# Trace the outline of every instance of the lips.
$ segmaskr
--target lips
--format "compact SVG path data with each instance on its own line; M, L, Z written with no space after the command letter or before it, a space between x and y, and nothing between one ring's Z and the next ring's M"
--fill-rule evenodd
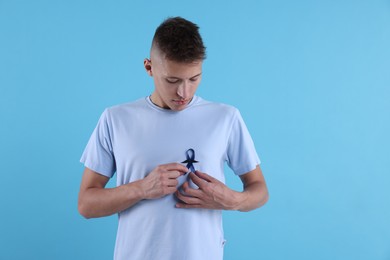
M184 105L188 103L188 100L173 100L174 103L178 105Z

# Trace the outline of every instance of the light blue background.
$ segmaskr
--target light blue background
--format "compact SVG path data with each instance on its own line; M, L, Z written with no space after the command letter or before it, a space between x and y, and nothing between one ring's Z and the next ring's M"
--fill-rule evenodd
M0 259L112 259L116 231L117 216L86 221L77 213L77 195L83 167L78 161L99 116L105 107L133 100L151 93L154 85L143 69L143 59L147 57L154 30L165 17L179 15L198 23L208 49L208 58L204 64L204 76L198 94L207 99L232 104L240 109L255 140L270 191L270 199L266 207L249 213L226 212L224 221L226 237L225 259L365 259L375 260L390 258L390 0L304 1L155 1L22 1L0 0L0 169L1 177L0 200ZM229 173L228 184L236 189L242 188L239 179Z

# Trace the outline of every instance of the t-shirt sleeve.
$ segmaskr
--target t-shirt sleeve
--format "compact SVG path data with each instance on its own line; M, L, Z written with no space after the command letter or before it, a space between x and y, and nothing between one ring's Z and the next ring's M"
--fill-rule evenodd
M239 111L237 109L234 115L233 121L228 143L227 156L227 162L229 167L233 170L236 175L241 175L253 170L260 164L260 160L255 149L254 143L246 126Z
M81 157L80 162L84 164L84 166L100 174L110 178L112 177L116 170L115 158L113 153L111 133L111 128L109 115L108 110L105 110L101 116L96 127L93 132Z

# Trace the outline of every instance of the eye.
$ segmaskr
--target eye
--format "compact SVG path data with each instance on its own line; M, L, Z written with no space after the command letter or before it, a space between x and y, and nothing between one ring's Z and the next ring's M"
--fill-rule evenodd
M197 76L195 77L190 79L190 81L194 82L198 80L199 78L199 76Z
M177 79L173 79L167 78L166 81L171 84L174 84L179 82L179 80Z

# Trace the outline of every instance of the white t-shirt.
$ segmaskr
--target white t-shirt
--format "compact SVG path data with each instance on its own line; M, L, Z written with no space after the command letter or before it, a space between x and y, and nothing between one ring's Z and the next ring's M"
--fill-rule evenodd
M238 110L230 106L206 101L196 96L183 111L172 111L155 106L148 97L129 103L106 109L103 113L89 141L81 159L85 166L107 177L112 177L116 171L117 186L142 179L158 165L176 162L183 162L186 158L186 151L191 148L195 153L195 169L208 174L224 183L224 165L225 161L237 176L251 171L260 163L253 142ZM176 260L223 259L224 238L222 226L222 214L221 210L195 209L181 209L174 207L178 199L173 195L168 195L163 198L151 200L143 200L119 214L119 219L114 259L149 260ZM187 178L188 174L178 178L180 186Z

